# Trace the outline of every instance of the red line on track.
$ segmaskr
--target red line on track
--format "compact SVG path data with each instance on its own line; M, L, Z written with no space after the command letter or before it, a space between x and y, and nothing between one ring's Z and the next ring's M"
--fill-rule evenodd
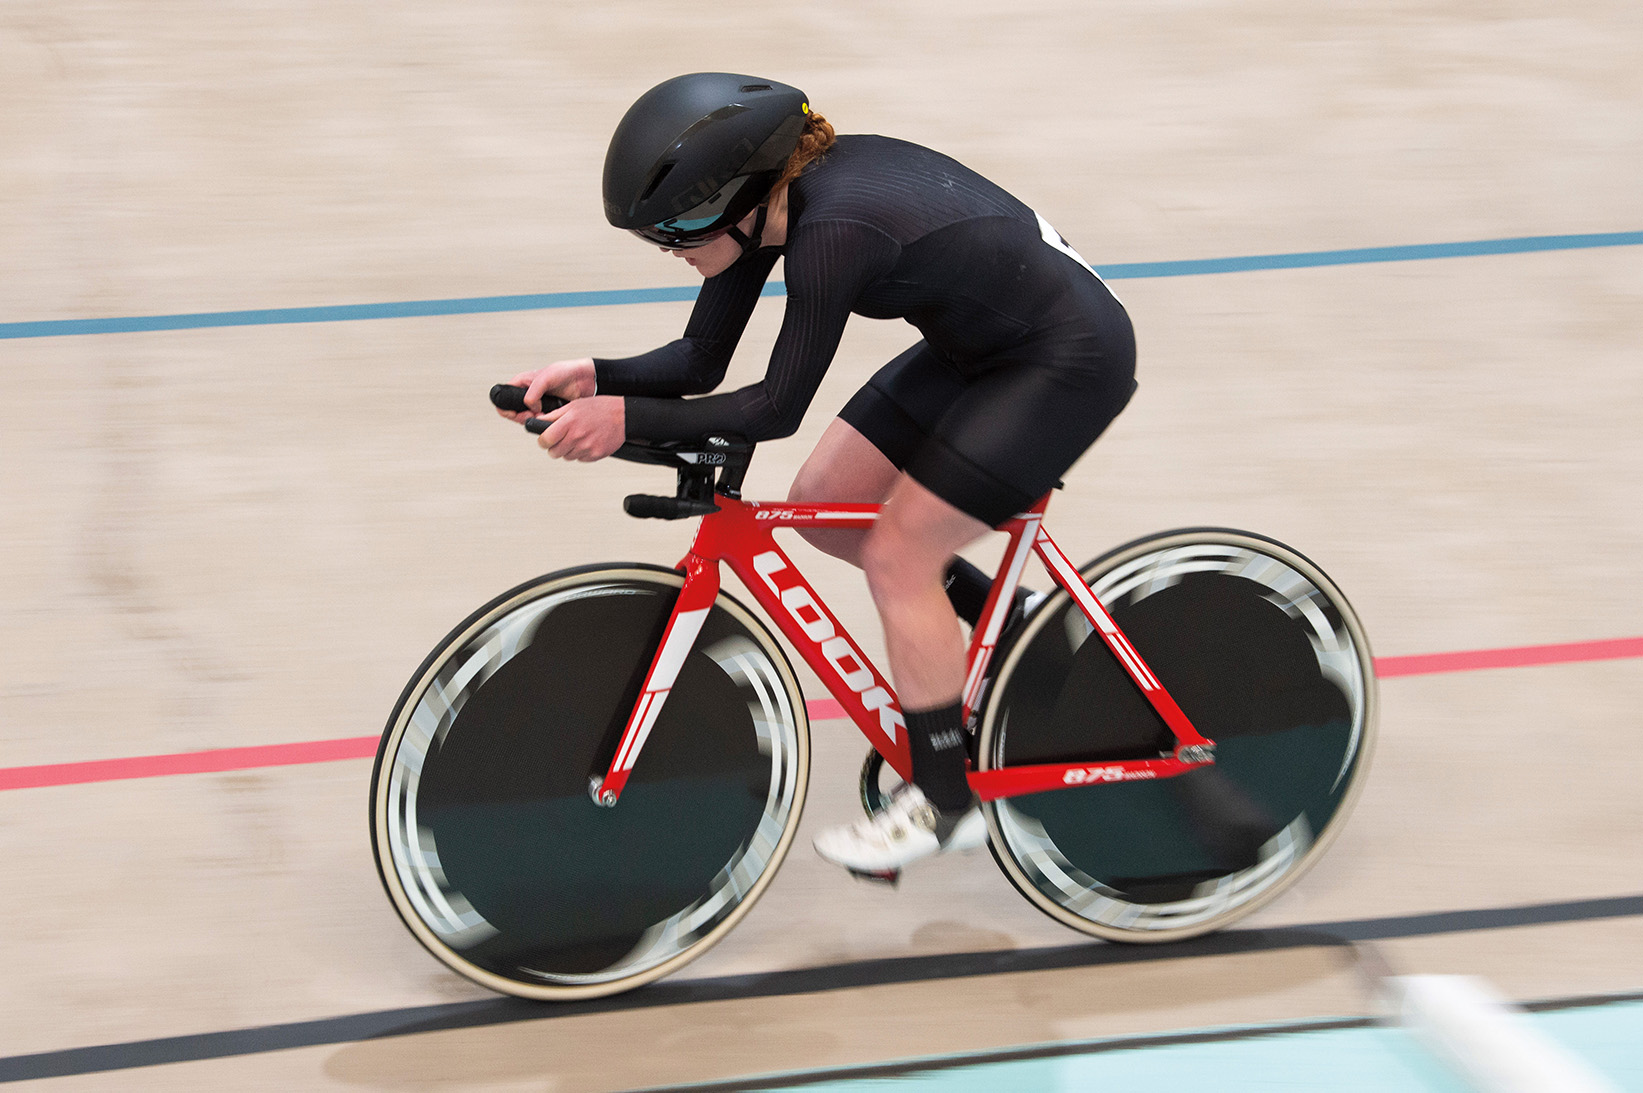
M0 769L0 790L88 783L192 773L208 773L369 757L376 755L379 736L209 750L193 752Z
M845 718L847 715L841 703L831 697L822 699L809 700L806 704L809 720L828 720Z
M1643 657L1643 637L1551 645L1529 646L1475 651L1379 658L1375 661L1377 677L1384 679L1403 676L1606 660Z
M196 773L209 773L374 757L380 737L369 736L342 739L220 749L183 753L21 767L0 768L0 791ZM1643 637L1450 653L1378 658L1375 663L1379 679L1418 675L1643 657ZM812 721L844 718L843 707L832 698L807 701L807 711Z

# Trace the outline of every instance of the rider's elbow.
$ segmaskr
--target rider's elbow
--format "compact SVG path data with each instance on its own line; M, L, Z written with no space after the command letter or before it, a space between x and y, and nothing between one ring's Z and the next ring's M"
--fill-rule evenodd
M712 392L717 386L723 374L722 370L716 374L693 372L687 376L680 392L683 395L703 395Z
M797 432L804 415L804 406L795 408L778 408L767 426L768 431L766 438L772 440L786 438Z
M726 355L704 351L699 347L693 347L683 379L681 394L690 395L700 395L712 392L723 380L728 369L729 359Z

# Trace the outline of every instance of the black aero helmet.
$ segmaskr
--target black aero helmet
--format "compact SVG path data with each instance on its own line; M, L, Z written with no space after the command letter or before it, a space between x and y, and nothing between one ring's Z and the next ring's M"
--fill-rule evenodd
M801 137L809 110L806 95L795 87L753 77L724 73L694 73L673 78L649 90L628 110L613 135L604 166L603 194L606 217L613 226L629 230L650 242L677 250L697 246L735 225L766 200ZM752 241L735 232L745 249L757 245L758 228Z

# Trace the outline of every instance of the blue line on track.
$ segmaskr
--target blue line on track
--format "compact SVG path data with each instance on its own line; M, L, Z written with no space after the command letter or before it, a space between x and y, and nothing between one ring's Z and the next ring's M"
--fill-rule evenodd
M5 339L347 321L691 301L697 295L697 286L583 291L314 307L264 309L167 315L0 323L0 339ZM1098 268L1107 280L1139 279L1512 254L1643 245L1643 231L1521 237L1463 242L1375 247L1175 261L1105 264ZM762 295L773 297L785 295L784 284L767 284Z

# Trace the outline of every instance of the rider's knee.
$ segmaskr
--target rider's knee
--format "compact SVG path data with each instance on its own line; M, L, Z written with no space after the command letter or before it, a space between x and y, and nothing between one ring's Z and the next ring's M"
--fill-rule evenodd
M909 535L891 519L880 519L865 536L861 549L861 564L875 600L912 590L933 581L939 581L946 559L945 555L938 556L923 549L917 537Z
M797 503L876 503L884 500L900 473L887 457L853 429L841 421L835 421L793 479L788 496L789 501Z
M787 496L787 501L791 503L815 503L838 499L829 488L829 478L825 469L813 467L812 463L808 462L799 469L791 484Z

